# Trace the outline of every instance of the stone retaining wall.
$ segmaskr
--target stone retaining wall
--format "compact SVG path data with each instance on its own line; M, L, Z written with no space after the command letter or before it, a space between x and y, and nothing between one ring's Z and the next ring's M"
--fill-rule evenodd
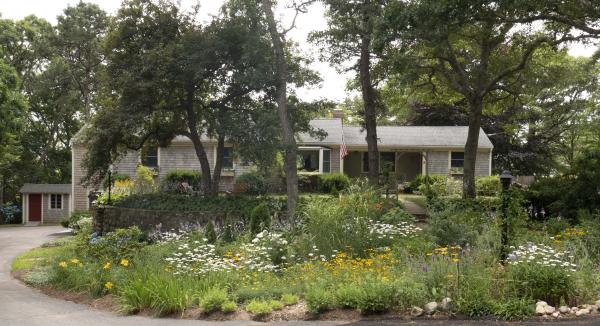
M210 219L218 227L222 225L227 213L222 212L220 213L201 211L172 211L150 210L105 206L93 208L93 225L94 231L100 234L105 234L119 228L126 228L132 226L137 226L143 231L147 232L156 230L159 225L161 230L179 229L183 226L190 225L205 225ZM229 213L229 217L236 218L235 214Z

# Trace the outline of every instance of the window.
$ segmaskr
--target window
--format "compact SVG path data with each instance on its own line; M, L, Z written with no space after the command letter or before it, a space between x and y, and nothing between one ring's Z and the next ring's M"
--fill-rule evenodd
M62 209L62 195L60 194L51 194L50 197L50 208L53 209Z
M224 170L233 170L233 148L231 147L224 147L223 149L222 168Z
M319 158L320 150L300 150L298 157L299 160L298 165L298 170L305 172L319 172Z
M386 171L386 170L390 172L395 172L395 152L380 152L380 172Z
M461 173L463 172L464 162L464 152L451 152L450 167L451 174L452 173Z
M142 149L141 158L141 164L147 167L155 168L158 167L158 147L156 146L150 146Z
M379 152L379 168L380 172L384 171L384 168L388 168L390 172L395 172L395 152ZM362 173L368 173L369 169L369 165L368 152L362 152Z
M329 149L323 149L322 152L322 173L330 173L331 171L331 154Z

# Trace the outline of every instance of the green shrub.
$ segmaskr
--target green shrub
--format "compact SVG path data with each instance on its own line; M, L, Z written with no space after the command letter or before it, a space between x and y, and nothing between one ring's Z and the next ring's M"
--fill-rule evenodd
M228 299L227 291L219 288L213 288L204 293L201 297L199 305L204 313L210 313L221 309L221 308L225 303L230 302Z
M430 234L434 237L437 244L441 246L454 245L464 246L468 243L472 243L480 232L483 225L487 222L484 214L478 211L470 209L462 210L454 207L441 211L430 211L428 222L430 227Z
M299 300L299 298L297 295L291 294L283 294L281 298L281 303L282 301L284 305L288 306L297 304Z
M250 230L253 236L264 230L270 229L271 221L271 215L268 207L264 202L253 208L250 214Z
M471 317L481 317L495 315L495 302L492 294L493 284L488 274L467 272L463 278L460 290L460 296L457 302L458 302L457 309L461 313Z
M35 269L26 274L24 278L24 282L32 286L36 287L40 287L49 285L54 279L54 274L52 269L46 268L41 268L39 269Z
M534 301L528 298L513 298L505 301L496 303L494 315L502 319L507 320L521 320L534 315L535 311L534 305Z
M267 194L270 190L270 185L265 176L258 172L254 171L250 171L242 174L236 178L235 185L236 183L236 189L247 194L252 195L262 195Z
M201 180L202 176L199 171L189 170L181 169L183 170L176 170L168 172L162 180L161 179L160 188L161 190L166 192L181 193L185 192L185 190L182 186L182 183L186 183L194 189L201 189Z
M137 226L124 229L117 229L113 232L110 232L103 236L95 238L91 238L87 235L81 235L85 237L80 244L80 248L85 256L93 257L103 262L110 261L115 262L119 262L121 259L134 257L141 248L145 246L143 239L143 234Z
M237 305L235 302L231 301L226 301L221 305L220 310L224 313L231 313L237 310Z
M234 241L235 241L234 226L232 219L226 218L223 225L223 230L221 234L221 241L225 243L230 243Z
M476 178L476 190L478 196L498 196L500 192L501 188L500 180L498 176L487 176L481 177Z
M356 307L363 313L367 314L372 313L384 312L396 305L398 298L398 290L394 283L383 282L375 280L370 280L360 284L360 295L358 298Z
M138 165L136 169L135 192L136 193L141 194L154 192L156 189L154 181L154 177L155 173L153 169L142 165Z
M340 306L344 308L349 308L356 309L358 306L361 299L361 294L362 296L361 290L356 284L350 283L340 285L335 291L334 294L335 298L335 302Z
M206 238L208 243L214 244L216 242L217 238L217 236L215 230L214 224L212 220L209 220L205 227L204 233L204 237Z
M508 294L516 298L520 298L547 301L549 305L558 306L562 300L569 302L572 292L575 287L574 278L562 267L543 266L535 263L521 263L509 266L507 276Z
M332 309L335 305L335 298L329 289L325 288L322 286L311 286L307 291L305 295L305 299L308 310L312 313L317 314L327 310Z
M278 311L276 310L280 310L284 308L284 303L278 300L270 300L269 303L269 307L273 310Z
M348 176L342 173L332 173L328 174L323 174L319 175L318 182L318 187L321 192L333 194L335 189L336 193L345 189L349 186L350 180Z
M251 313L258 317L264 316L270 314L273 310L269 302L254 299L249 302L246 306L246 310Z
M60 224L64 227L68 227L72 229L73 229L74 233L78 233L80 229L78 222L82 219L85 218L90 218L92 217L91 212L87 211L73 211L69 217L62 219L61 218Z

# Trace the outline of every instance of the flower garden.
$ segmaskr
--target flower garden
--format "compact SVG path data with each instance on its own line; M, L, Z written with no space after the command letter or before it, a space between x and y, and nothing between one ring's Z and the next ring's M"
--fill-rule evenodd
M428 198L429 221L418 225L394 198L385 198L380 191L356 181L337 196L321 196L303 200L297 215L284 224L271 220L272 211L266 203L253 208L247 221L229 221L221 225L187 226L177 230L160 230L146 235L134 227L99 236L92 233L91 224L85 219L78 223L79 231L75 236L62 240L52 248L52 253L29 268L24 281L35 286L76 293L93 298L111 298L121 313L196 318L277 320L282 319L335 318L355 318L360 315L383 314L421 318L464 316L517 320L540 316L547 318L569 318L597 312L596 300L600 298L599 260L600 256L600 227L593 221L599 217L584 214L572 226L560 220L533 221L527 218L517 191L513 191L508 211L510 250L506 261L501 261L501 233L498 200L486 198L471 201L435 196Z

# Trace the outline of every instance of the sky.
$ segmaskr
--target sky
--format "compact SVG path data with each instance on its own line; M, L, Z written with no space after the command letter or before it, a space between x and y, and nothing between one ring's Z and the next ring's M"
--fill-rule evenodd
M313 59L312 68L320 73L323 80L320 84L314 87L297 90L298 96L307 101L319 99L326 99L334 101L342 101L349 96L355 96L357 92L348 92L346 88L347 80L353 77L351 73L344 73L337 70L328 63L319 61L319 49L307 41L308 34L312 31L325 29L326 25L323 6L317 2L310 7L308 13L300 15L297 20L296 28L290 32L289 38L297 42L304 55ZM56 24L56 16L60 15L67 6L77 4L78 0L0 0L0 12L2 17L17 20L31 14L44 18L53 24ZM200 21L209 21L212 15L216 15L224 0L206 0L201 2L200 15ZM95 3L110 14L115 14L120 6L122 0L85 0L89 2ZM585 46L581 44L574 44L569 46L570 55L581 56L591 56L595 50L595 46ZM284 25L289 24L293 15L291 10L287 10L281 5L277 13ZM179 0L182 8L189 8L197 2L197 0Z

